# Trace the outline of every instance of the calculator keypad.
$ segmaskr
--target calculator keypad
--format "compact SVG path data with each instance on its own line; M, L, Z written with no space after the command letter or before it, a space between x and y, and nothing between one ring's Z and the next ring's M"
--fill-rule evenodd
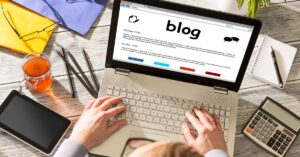
M292 133L288 131L272 119L272 118L260 111L258 111L254 117L250 122L248 126L245 131L252 135L253 136L258 140L265 144L273 150L279 154L282 155L285 151L289 145L293 138L293 134Z

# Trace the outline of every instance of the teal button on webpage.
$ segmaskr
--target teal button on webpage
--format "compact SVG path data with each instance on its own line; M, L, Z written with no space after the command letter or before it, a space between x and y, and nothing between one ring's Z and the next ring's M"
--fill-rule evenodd
M171 65L169 64L158 62L154 62L154 66L155 65L166 67L169 67Z

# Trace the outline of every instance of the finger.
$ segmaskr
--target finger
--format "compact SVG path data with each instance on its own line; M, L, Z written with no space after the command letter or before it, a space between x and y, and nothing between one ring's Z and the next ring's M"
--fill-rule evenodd
M214 121L214 116L213 118L212 114L209 113L205 108L201 108L201 110L207 118L209 121L209 122Z
M182 126L184 137L186 142L189 146L193 146L195 143L196 139L195 138L192 134L188 126L184 125Z
M125 126L126 124L127 126L127 120L123 119L119 119L121 120L118 120L109 126L108 127L106 131L105 131L108 136L109 136L116 132L117 131L121 128Z
M100 110L105 111L111 107L112 105L122 102L123 98L121 97L113 97L109 99L102 103L103 104L98 107L99 109Z
M110 118L117 115L117 114L121 113L127 109L127 106L117 106L119 107L115 107L106 111L107 115L107 118Z
M201 109L203 112L205 116L206 116L210 123L213 128L217 128L215 119L213 115L215 114L210 114L207 110L203 108L204 109Z
M85 105L84 111L85 111L91 108L94 103L96 99L92 99L94 100L90 100L86 106Z
M191 114L192 113L186 112L185 115L186 117L196 130L199 131L203 128L203 126L198 119Z
M100 106L106 101L112 98L111 96L106 96L96 99L92 107L92 108L96 108Z
M209 118L205 115L205 111L204 110L194 109L194 111L197 116L203 125L209 128L212 128L213 127L211 123L212 120L213 122L213 117L211 121L211 119L207 119Z
M219 130L222 130L222 128L220 120L218 116L214 114L215 115L213 115L216 126Z

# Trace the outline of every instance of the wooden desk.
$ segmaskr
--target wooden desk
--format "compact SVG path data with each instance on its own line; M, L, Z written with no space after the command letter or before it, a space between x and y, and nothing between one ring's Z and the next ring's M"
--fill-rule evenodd
M69 118L75 123L82 111L84 105L92 98L80 83L75 79L78 98L71 98L69 86L63 62L52 49L58 47L57 44L62 45L74 53L88 75L88 71L81 51L82 47L86 49L90 57L98 78L100 80L102 76L104 67L109 32L112 7L113 2L109 1L105 10L94 25L85 38L78 35L64 28L58 28L53 35L45 51L46 54L49 55L53 65L52 69L54 78L53 90L52 94L33 94L27 91L24 93L43 104L49 108ZM260 103L266 96L270 96L287 107L300 116L300 52L298 52L289 76L287 85L284 90L280 90L260 82L246 75L239 93L240 98L239 102L235 149L235 156L248 157L248 156L263 157L272 156L247 139L242 133L242 129L252 114ZM300 49L300 1L294 2L272 4L269 8L262 9L258 17L263 23L262 32L276 39L287 43ZM24 56L19 54L10 52L9 50L0 48L0 102L2 103L11 90L18 89L19 82L23 79L21 68L21 63ZM0 156L44 156L38 152L1 131L0 132ZM300 156L300 139L298 138L286 156L292 157L296 157ZM175 0L178 2L198 6L200 0Z

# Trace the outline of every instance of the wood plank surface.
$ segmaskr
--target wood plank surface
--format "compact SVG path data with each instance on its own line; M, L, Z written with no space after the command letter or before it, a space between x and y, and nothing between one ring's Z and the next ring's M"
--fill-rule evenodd
M106 50L108 37L109 27L107 26L105 27L99 27L93 31L89 32L89 38L84 38L80 36L75 36L70 32L66 32L58 33L54 34L49 42L47 47L44 53L49 56L52 64L52 68L53 76L58 76L66 74L63 61L59 57L52 49L58 49L62 46L68 49L75 57L86 72L88 70L82 52L82 48L85 48L91 60L93 66L95 70L100 70L104 68ZM15 53L11 53L8 49L0 49L1 54L0 57L0 62L6 66L0 66L0 84L5 84L9 83L18 82L23 79L23 74L21 69L24 55Z
M263 23L262 32L278 40L285 42L295 41L299 41L300 39L300 31L299 27L300 23L300 10L299 12L300 6L300 2L298 1L293 1L295 2L286 3L282 3L275 5L271 5L270 7L264 8L259 12L258 19L260 19Z
M39 94L33 93L25 89L23 91L25 95L35 100L49 108L62 115L66 117L74 117L80 115L84 106L88 101L94 99L76 78L74 79L76 94L76 98L72 98L67 76L57 76L59 77L54 77L54 80L52 85L52 89L48 92L44 94ZM0 87L0 102L1 104L10 92L12 90L18 90L20 84L18 83L10 83L12 84L2 85ZM101 79L102 75L102 72L97 72L95 73L97 77L97 78ZM88 78L91 80L89 73L87 73Z
M53 92L46 94L35 94L25 91L26 95L38 101L47 107L69 118L75 123L83 109L84 105L92 98L80 83L75 78L76 88L79 97L75 99L71 99L69 86L65 71L64 64L53 50L62 46L70 50L75 56L86 72L87 68L81 52L82 47L86 49L90 57L98 79L100 80L102 76L104 67L110 23L113 2L109 1L103 13L98 18L86 38L64 28L59 27L53 34L44 53L50 56L52 64L52 69L55 80L53 86ZM239 101L237 129L236 135L235 156L242 157L252 156L261 157L265 157L272 156L257 146L249 140L241 133L243 128L260 103L266 96L270 96L300 116L300 52L298 51L289 76L287 85L284 90L279 90L254 79L249 76L245 76L239 95L240 97ZM300 1L295 1L283 4L281 0L274 0L272 5L267 8L263 8L257 17L263 22L262 32L276 39L287 43L300 49ZM22 62L24 55L13 53L6 49L0 48L0 102L1 104L11 90L18 89L19 83L23 77L21 69ZM0 157L9 156L43 156L42 154L9 136L0 130ZM298 157L300 153L300 140L298 138L287 156L290 157ZM203 3L199 0L174 0L176 2L200 7Z

